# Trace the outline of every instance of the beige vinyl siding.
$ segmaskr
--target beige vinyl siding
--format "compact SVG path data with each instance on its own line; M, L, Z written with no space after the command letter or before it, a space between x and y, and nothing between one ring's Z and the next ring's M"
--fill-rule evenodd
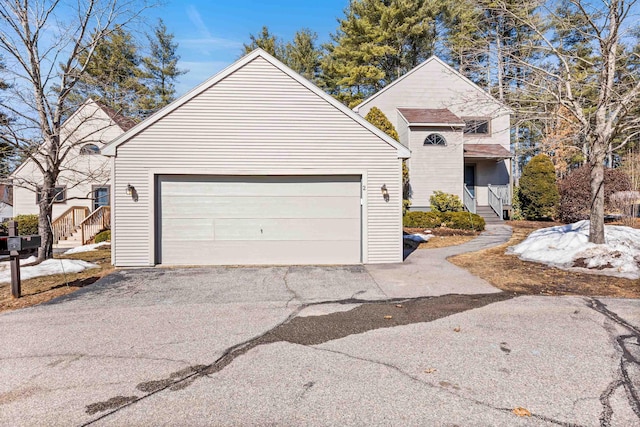
M402 262L401 221L401 165L396 149L259 56L117 148L114 180L115 264L119 266L154 265L154 176L161 174L238 175L361 175L363 179L363 222L364 234L363 261L371 263ZM137 202L125 193L127 184L135 186L138 196ZM388 203L383 200L380 189L383 184L387 185L391 198Z
M57 182L57 186L63 186L67 188L66 193L67 201L62 203L54 203L52 211L53 221L72 206L85 206L92 210L93 204L91 199L93 186L108 185L110 180L110 160L104 155L80 155L80 150L83 145L91 143L96 145L100 148L123 133L122 129L115 125L102 109L98 108L96 104L88 103L65 123L62 128L63 138L67 138L70 132L74 132L70 139L81 142L68 154ZM40 211L36 201L36 194L33 190L33 183L42 183L42 174L34 161L28 160L10 176L14 181L14 215L25 214L36 214Z
M463 153L462 132L439 128L410 128L409 133L410 147L412 155L408 162L410 183L418 183L412 186L411 209L423 209L430 206L430 197L435 190L457 195L462 199L463 167L462 157ZM431 133L437 133L444 137L448 143L444 146L424 145L425 138Z
M396 109L403 107L429 108L433 109L446 108L460 117L492 117L491 125L492 133L490 138L465 136L465 143L497 143L508 148L510 139L509 130L510 122L508 110L497 101L489 96L476 86L460 76L453 70L435 59L431 59L411 73L407 75L387 90L380 93L372 99L358 107L358 113L364 117L373 106L377 107L390 119L397 117ZM396 119L395 126L399 125L401 119Z

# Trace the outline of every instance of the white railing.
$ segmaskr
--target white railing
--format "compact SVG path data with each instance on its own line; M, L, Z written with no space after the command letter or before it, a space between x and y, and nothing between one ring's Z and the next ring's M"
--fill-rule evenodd
M475 214L476 212L476 200L467 187L464 183L463 200L464 206L466 210L470 212Z
M502 219L503 217L503 202L500 196L494 187L489 184L488 187L488 201L490 206L497 215Z
M503 205L511 205L512 203L511 190L509 185L489 185L490 189L492 189L497 196L501 199Z

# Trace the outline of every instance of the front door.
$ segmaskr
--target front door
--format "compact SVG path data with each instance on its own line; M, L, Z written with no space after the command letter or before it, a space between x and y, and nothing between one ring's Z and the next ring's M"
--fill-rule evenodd
M93 192L93 210L96 210L102 206L108 206L110 203L109 190L109 186L103 186L99 187L94 187Z
M475 197L475 175L476 169L474 164L465 164L464 169L464 182L468 190L473 197Z

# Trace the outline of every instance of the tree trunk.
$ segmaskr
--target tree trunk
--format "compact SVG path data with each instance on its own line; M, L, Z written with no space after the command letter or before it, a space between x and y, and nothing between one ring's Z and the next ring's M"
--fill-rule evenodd
M49 174L45 174L44 179L43 186L40 190L39 213L38 221L39 227L39 233L41 237L41 245L38 251L38 263L53 257L53 230L51 229L52 213L52 201L55 189L55 182Z
M590 221L590 227L589 242L597 244L605 244L604 223L604 169L605 151L599 148L597 141L593 146L591 156L591 172L590 176L591 198Z

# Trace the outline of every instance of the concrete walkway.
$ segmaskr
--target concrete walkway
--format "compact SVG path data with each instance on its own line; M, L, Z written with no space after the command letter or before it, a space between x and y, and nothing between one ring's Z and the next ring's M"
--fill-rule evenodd
M487 225L486 229L480 236L465 244L441 248L416 250L410 254L403 263L393 264L367 265L366 269L384 293L389 297L407 297L436 296L448 294L481 294L502 292L487 282L473 275L466 270L456 266L447 261L448 257L463 253L476 251L499 245L509 240L512 233L511 227L504 225Z

